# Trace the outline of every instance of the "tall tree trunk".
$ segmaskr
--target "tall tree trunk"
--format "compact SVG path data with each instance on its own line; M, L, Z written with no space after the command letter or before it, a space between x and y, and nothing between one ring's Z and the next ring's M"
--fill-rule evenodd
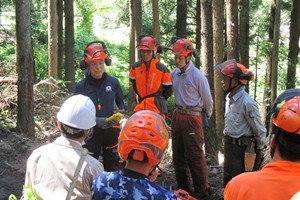
M227 18L226 16L227 24L226 32L227 38L227 59L231 59L235 58L238 62L239 61L238 39L239 38L238 31L238 0L227 0L226 3L226 8Z
M281 0L274 0L272 1L271 10L271 14L269 32L269 38L270 44L272 44L269 51L269 57L266 69L266 77L265 84L266 86L264 92L264 98L262 110L262 119L265 119L265 125L268 132L269 134L270 124L270 115L268 115L269 111L270 111L272 102L274 102L275 99L277 94L277 70L278 58L279 38L280 18Z
M159 0L152 0L152 5L153 21L153 35L157 42L160 43L160 30L159 13Z
M239 44L240 62L243 64L248 68L249 66L249 0L241 0L240 3L240 14L239 33Z
M281 10L281 0L274 0L275 12L274 31L272 52L271 58L272 62L271 69L272 67L271 74L271 102L274 102L275 98L276 100L277 92L277 86L278 62L279 46L280 28L281 20L280 22Z
M224 40L223 36L224 28L224 0L213 0L213 38L214 65L218 64L223 62L223 48ZM214 69L214 103L216 122L216 130L218 141L217 139L218 145L218 150L223 152L222 143L224 124L224 114L225 110L224 103L225 95L224 97L224 92L221 86L221 81L217 72Z
M70 93L74 92L75 80L75 73L74 48L74 13L73 0L66 0L64 1L65 9L65 81L67 81L66 85L69 92Z
M57 64L58 70L57 68L58 77L59 79L63 79L62 71L63 67L63 54L64 56L63 49L63 0L56 0L57 2L57 14L58 18L57 25L57 55L58 55L57 60Z
M186 0L177 0L177 10L176 27L176 36L181 37L187 37L187 5Z
M136 48L136 41L138 37L138 36L142 34L142 4L141 0L129 0L129 4L130 24L130 56L129 61L131 66L138 58L138 52ZM129 85L128 104L128 111L133 111L133 106L132 106L135 101L136 94L135 93L129 80Z
M213 34L212 27L212 0L201 0L201 42L202 46L201 51L201 58L204 71L207 77L212 91L214 87L214 73L213 54L214 56L213 49L213 38L210 36ZM204 129L206 145L205 146L207 154L213 155L214 158L217 158L218 154L218 139L215 127L215 114L214 112L209 121L209 128Z
M195 44L196 42L195 48L199 50L201 49L201 0L196 0L197 4L196 2L196 40ZM200 68L201 64L201 57L197 57L199 58L195 58L195 66Z
M50 77L57 78L58 76L58 68L57 63L58 65L57 58L58 60L57 53L57 18L57 12L56 8L57 8L56 0L48 0L48 76Z
M31 30L30 7L30 1L26 0L16 0L16 41L17 45L16 52L17 67L18 79L18 103L17 124L17 128L20 132L24 133L29 136L34 136L34 104L33 95L34 73L34 68L33 51L31 35Z
M286 87L287 89L296 87L295 86L296 78L296 68L298 60L299 46L300 25L300 1L298 0L293 0L291 15L290 29L289 44L288 63L287 76L287 80Z

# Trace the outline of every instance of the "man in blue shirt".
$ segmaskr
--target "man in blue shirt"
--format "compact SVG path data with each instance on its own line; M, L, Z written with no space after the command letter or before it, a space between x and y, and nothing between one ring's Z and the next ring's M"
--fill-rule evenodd
M228 93L226 97L225 112L225 125L223 133L225 134L224 141L224 187L235 176L244 172L245 172L248 167L250 171L259 169L263 158L264 150L268 142L268 138L266 136L266 130L260 116L257 104L245 90L246 82L254 79L254 75L252 71L248 69L243 65L237 62L233 59L222 63L216 66L216 71L221 75L221 82L223 90ZM253 146L256 152L256 157L251 157L254 159L245 159L245 155L247 147L250 147Z

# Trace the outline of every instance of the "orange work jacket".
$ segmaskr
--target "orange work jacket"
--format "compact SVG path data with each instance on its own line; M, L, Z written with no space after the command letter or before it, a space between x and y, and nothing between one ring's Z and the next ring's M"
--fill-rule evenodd
M133 88L138 95L139 101L137 105L135 106L134 111L136 112L140 110L151 110L157 113L162 114L167 113L166 100L168 97L172 95L172 87L171 76L170 72L166 66L160 62L158 58L154 58L150 61L150 65L148 69L143 61L139 61L133 64L133 66L131 67L129 76L132 83Z
M263 167L260 171L243 173L233 178L226 186L224 193L224 200L284 200L288 200L295 194L300 190L300 163L281 160L283 161L276 161L269 163Z

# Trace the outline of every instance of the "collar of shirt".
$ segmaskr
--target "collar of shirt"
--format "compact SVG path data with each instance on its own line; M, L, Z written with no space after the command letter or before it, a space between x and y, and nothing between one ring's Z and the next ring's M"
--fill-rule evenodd
M174 70L175 74L181 76L179 75L184 75L188 73L194 65L192 61L189 61L188 65L184 72L181 72L181 71L177 66Z
M245 91L245 86L241 86L237 91L237 93L230 97L228 93L228 97L230 100L230 101L234 100L232 101L237 101L237 99L238 99L242 96Z
M125 168L123 169L122 170L123 175L129 177L137 179L140 179L149 178L143 174L139 173L129 169Z

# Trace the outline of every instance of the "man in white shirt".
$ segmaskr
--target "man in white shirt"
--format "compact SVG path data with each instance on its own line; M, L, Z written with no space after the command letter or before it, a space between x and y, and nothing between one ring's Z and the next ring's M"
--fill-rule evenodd
M92 182L96 175L104 171L103 165L93 157L87 154L87 150L81 147L85 139L93 133L93 128L96 124L95 113L95 107L93 103L88 97L81 95L75 95L66 100L57 114L58 126L61 132L61 136L51 143L43 146L33 151L27 161L27 168L25 180L25 187L27 191L31 191L40 199L78 199L91 199L91 192L90 190Z

